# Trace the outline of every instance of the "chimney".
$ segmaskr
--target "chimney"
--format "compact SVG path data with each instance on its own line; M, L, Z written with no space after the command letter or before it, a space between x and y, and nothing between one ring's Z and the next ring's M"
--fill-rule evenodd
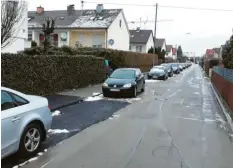
M67 12L70 16L71 15L75 13L75 5L73 3L72 5L68 5L67 8Z
M99 4L96 6L96 10L97 14L101 13L103 10L103 4Z
M43 13L44 12L44 8L40 6L38 7L37 8L37 14L39 15Z
M140 27L137 27L136 30L136 32L140 32Z

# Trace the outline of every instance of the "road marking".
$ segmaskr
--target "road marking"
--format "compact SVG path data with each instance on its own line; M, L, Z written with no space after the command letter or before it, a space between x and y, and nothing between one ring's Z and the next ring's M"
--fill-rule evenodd
M203 122L216 122L216 120L206 119L203 120L195 118L181 117L174 117L178 119L189 120Z
M184 100L183 98L180 104L181 106L183 104Z

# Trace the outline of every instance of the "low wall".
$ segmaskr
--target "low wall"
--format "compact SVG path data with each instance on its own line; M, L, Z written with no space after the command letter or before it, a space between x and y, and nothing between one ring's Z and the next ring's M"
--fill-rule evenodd
M213 83L216 88L228 105L231 111L233 112L233 69L228 69L220 67L214 67L212 73L211 79Z

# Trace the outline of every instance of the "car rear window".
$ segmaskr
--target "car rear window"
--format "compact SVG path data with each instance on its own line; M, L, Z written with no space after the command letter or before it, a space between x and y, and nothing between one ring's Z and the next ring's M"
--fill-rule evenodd
M115 70L110 77L110 78L123 79L130 79L135 78L135 74L136 76L135 71L136 70Z

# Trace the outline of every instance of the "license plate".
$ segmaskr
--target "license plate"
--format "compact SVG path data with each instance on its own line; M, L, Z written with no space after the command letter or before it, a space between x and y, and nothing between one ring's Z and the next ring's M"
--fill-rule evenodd
M110 89L110 91L117 92L121 91L119 90L121 89Z

